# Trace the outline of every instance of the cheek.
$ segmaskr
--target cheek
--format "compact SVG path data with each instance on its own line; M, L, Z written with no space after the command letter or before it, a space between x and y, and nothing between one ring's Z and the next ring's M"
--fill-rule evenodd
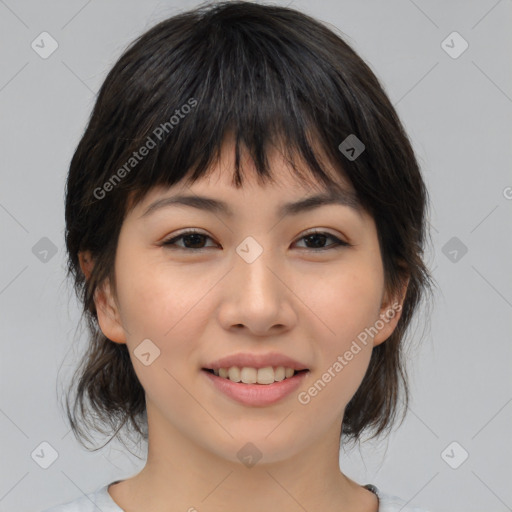
M190 379L191 366L183 363L195 360L196 342L201 336L200 329L204 323L203 319L208 317L205 308L207 301L201 300L215 281L214 276L202 276L198 279L197 272L190 268L178 270L165 267L162 263L148 264L147 260L131 255L119 260L116 269L120 307L121 321L127 333L127 343L134 370L146 393L148 399L163 406L168 402L169 396L173 396L173 410L186 407L189 399L180 384ZM149 352L151 362L147 366L140 357Z
M379 317L382 296L384 285L383 270L379 261L374 258L352 258L352 261L345 261L336 269L331 269L320 279L318 275L305 278L302 284L305 298L304 303L309 306L324 326L321 330L327 349L344 350L367 327L373 324Z
M379 318L380 308L384 284L383 271L378 259L372 258L355 258L350 261L345 261L335 271L331 270L321 279L303 279L303 289L306 297L304 301L316 315L317 323L315 339L319 357L315 375L315 380L311 379L308 396L321 396L320 400L313 400L320 409L327 402L332 404L333 411L341 404L347 404L357 390L367 370L373 346L371 337L365 330L373 325Z
M176 337L176 333L184 330L184 325L190 330L190 318L201 314L203 298L208 290L216 281L216 276L205 273L198 275L198 269L194 265L182 266L172 265L163 258L154 258L147 252L142 251L138 254L124 250L116 263L116 275L120 300L122 321L132 338L141 336L151 338L151 336L166 343Z
M186 382L190 377L190 372L200 371L192 366L198 358L197 353L201 347L198 341L204 338L203 330L211 316L211 304L209 290L214 289L224 274L226 269L215 269L190 265L172 265L161 258L153 260L147 253L139 255L125 251L116 264L116 275L120 302L121 320L127 332L127 342L135 372L147 393L155 399L162 389L164 393L172 393L176 396L181 396L182 390L177 382ZM154 343L158 356L150 366L146 366L137 359L138 349L142 341L147 339Z

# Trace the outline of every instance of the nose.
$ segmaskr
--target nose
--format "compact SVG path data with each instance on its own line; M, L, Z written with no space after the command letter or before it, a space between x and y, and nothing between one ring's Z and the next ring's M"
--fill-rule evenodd
M267 336L286 331L293 328L297 321L297 317L293 302L294 294L290 287L290 275L287 276L283 265L269 257L269 252L263 250L262 254L253 261L249 263L237 254L234 255L234 264L223 283L221 303L219 310L219 320L224 329L231 330L240 330L245 329L251 334L258 336Z

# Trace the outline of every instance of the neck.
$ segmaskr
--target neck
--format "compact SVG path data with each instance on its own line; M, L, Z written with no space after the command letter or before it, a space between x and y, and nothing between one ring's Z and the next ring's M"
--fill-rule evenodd
M340 424L334 424L330 431L312 444L299 451L290 443L286 450L281 445L272 450L271 433L266 437L266 441L249 445L247 440L234 440L224 433L233 447L230 454L223 452L224 447L220 447L216 453L193 442L193 432L182 433L167 421L158 418L158 411L147 402L148 426L148 449L146 465L139 474L109 488L110 495L127 512L144 510L148 512L168 512L176 510L194 512L204 510L211 512L230 512L242 509L248 512L295 510L334 512L358 510L376 511L374 496L344 475L339 468L339 440ZM367 502L368 508L360 508L362 500ZM265 456L273 452L273 457Z

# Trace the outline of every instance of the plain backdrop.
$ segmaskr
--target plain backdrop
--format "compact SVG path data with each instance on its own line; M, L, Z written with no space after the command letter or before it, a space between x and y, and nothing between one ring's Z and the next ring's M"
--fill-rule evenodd
M512 1L341 0L297 1L281 3L295 7L336 27L382 81L410 136L431 194L432 243L427 260L438 286L429 329L420 315L417 333L425 332L421 344L410 356L412 400L405 423L388 437L340 454L340 467L359 483L372 483L386 491L439 512L512 511L512 381L511 377L512 287L512 185L511 162L512 70L510 65ZM192 1L75 0L59 1L0 0L0 235L1 394L0 399L0 430L1 448L0 511L36 512L137 472L143 464L116 442L92 454L76 443L57 398L77 362L84 338L75 333L80 311L65 275L63 198L66 172L104 77L129 42L162 19L199 4ZM52 54L43 58L53 45L59 45Z

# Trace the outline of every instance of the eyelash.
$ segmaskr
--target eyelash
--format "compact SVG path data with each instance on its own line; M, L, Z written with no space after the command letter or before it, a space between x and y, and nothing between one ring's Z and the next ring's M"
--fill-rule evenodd
M302 248L306 251L317 252L335 249L339 249L342 247L349 247L352 245L327 232L315 230L307 233L298 239L301 240L311 236L320 235L325 235L329 238L332 238L335 242L329 246L315 249L316 248ZM200 248L198 249L176 246L175 242L191 235L200 235L206 238L212 239L210 236L198 231L192 230L184 232L177 236L163 241L161 245L174 250L181 250L197 252L201 252L209 248L207 247Z

